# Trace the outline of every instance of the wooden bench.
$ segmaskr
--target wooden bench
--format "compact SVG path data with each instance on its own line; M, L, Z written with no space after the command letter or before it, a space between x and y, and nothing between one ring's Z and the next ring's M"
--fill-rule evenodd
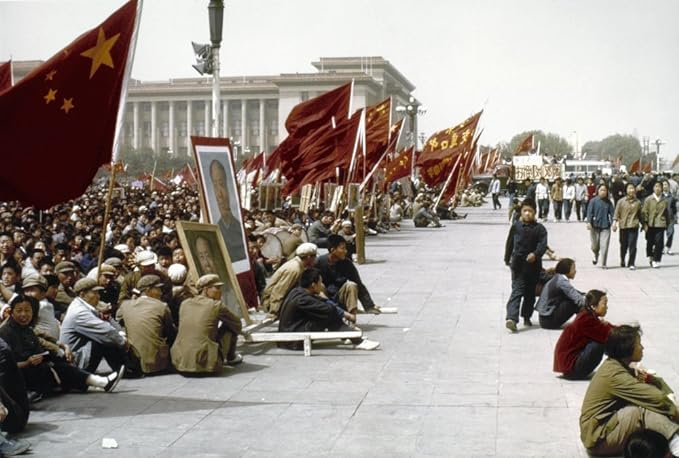
M362 338L363 334L361 330L355 331L327 332L281 332L259 333L249 333L244 336L246 342L256 343L265 342L297 342L302 341L304 345L304 356L311 356L312 346L312 341L327 340L338 340Z

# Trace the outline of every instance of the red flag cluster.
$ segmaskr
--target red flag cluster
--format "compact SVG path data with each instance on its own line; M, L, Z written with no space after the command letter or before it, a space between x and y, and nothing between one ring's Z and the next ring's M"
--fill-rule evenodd
M0 64L0 93L8 89L12 86L12 64L11 60L7 62Z
M116 125L128 58L136 22L137 0L131 0L97 27L85 33L9 89L0 93L0 142L6 162L13 166L0 169L0 201L18 200L27 205L45 208L78 197L85 191L100 166L111 161Z

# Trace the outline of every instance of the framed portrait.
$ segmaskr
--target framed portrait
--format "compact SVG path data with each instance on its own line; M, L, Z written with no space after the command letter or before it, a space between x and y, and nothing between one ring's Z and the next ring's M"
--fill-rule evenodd
M355 210L359 203L360 193L360 183L349 183L348 188L347 205L348 209L352 211Z
M325 210L330 210L337 186L337 183L323 183L323 200Z
M224 284L222 288L222 300L233 313L245 319L248 324L251 322L246 304L237 279L222 235L217 225L177 221L177 232L189 266L189 272L194 282L203 275L216 273Z
M337 212L342 200L342 194L344 189L344 185L338 185L334 190L334 194L333 194L330 207L326 209L332 212Z
M310 184L307 184L302 187L301 193L301 197L299 203L299 210L304 213L308 212L312 204L313 193L314 189L314 185Z
M201 193L201 206L204 222L217 225L222 235L233 266L233 270L237 274L251 270L247 250L247 244L242 220L240 199L232 156L231 146L228 139L214 138L191 137L199 178Z

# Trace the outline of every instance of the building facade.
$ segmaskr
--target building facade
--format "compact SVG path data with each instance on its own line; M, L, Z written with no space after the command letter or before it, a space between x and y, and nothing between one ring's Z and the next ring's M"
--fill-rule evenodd
M403 116L394 109L399 105L406 105L415 86L387 60L381 57L321 58L312 64L316 71L309 73L287 73L271 76L220 76L221 108L218 136L231 138L237 158L254 154L263 151L270 152L286 137L285 120L295 105L354 80L353 110L377 103L388 97L392 96L392 119L394 123ZM144 82L132 78L128 85L128 93L121 142L124 148L179 155L191 155L190 135L210 136L212 131L212 77L197 77ZM35 60L15 64L15 82L40 63ZM410 134L417 138L416 121Z

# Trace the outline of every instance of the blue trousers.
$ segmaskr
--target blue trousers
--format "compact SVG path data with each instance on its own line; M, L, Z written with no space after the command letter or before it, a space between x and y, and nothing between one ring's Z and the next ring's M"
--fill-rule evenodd
M598 343L600 342L591 341L583 349L579 355L573 368L570 373L564 375L565 378L576 380L587 379L602 360L604 352L604 344Z
M535 290L539 275L539 271L531 266L524 266L526 267L516 269L512 268L512 290L506 306L507 312L506 318L518 322L519 314L524 318L530 318L533 314L535 299Z

